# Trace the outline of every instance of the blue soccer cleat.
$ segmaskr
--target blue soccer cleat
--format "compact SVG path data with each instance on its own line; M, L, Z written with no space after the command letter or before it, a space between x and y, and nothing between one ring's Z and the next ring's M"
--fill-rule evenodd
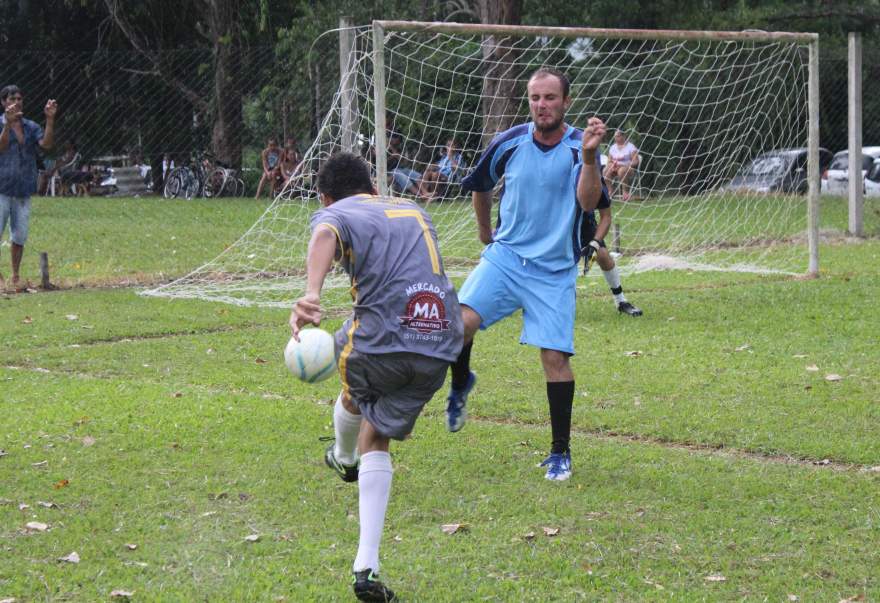
M464 388L461 389L451 388L447 400L446 418L447 428L450 432L456 432L463 428L466 421L467 415L466 405L468 396L477 381L475 373L469 372L468 380Z
M546 479L556 481L563 481L569 479L572 473L572 464L570 450L563 453L551 453L539 466L543 467L546 466L547 470L545 476Z

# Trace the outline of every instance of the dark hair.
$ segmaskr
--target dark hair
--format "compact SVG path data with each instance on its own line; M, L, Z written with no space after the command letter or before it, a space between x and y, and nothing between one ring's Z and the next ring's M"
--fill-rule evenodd
M566 75L562 72L554 68L544 67L533 72L529 79L529 81L536 78L548 76L556 77L559 81L562 87L563 97L566 98L570 95L570 82Z
M21 94L20 88L15 85L7 85L0 90L0 101L4 101L10 96L14 94Z
M320 169L318 175L318 191L330 197L334 202L353 195L365 193L369 194L373 192L373 185L369 166L360 156L347 152L337 152L328 159Z

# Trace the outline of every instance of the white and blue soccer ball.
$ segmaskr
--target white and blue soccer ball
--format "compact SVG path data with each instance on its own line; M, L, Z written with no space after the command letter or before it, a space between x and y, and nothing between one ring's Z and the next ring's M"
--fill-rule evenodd
M305 382L312 383L325 380L331 376L336 370L335 348L333 336L324 330L317 328L309 328L299 332L300 342L291 337L284 351L284 357L286 365L293 375Z

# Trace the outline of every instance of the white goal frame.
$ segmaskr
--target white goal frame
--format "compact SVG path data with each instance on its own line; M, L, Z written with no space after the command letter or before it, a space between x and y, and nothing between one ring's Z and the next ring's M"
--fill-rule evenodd
M657 30L497 25L381 20L373 22L373 78L375 138L376 152L375 165L379 189L382 194L388 194L386 153L387 141L384 127L386 107L385 90L385 31L431 33L542 36L577 38L648 40L792 42L807 45L809 50L808 65L808 153L807 236L809 251L808 275L817 277L819 269L818 245L819 241L819 73L818 69L819 35L815 33L744 31L739 32L719 31Z

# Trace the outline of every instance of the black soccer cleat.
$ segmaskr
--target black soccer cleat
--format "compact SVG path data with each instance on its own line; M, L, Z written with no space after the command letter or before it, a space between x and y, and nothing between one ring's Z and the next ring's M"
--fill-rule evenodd
M635 317L641 316L643 314L642 310L627 301L624 301L618 304L617 308L619 312Z
M345 465L338 461L335 455L335 443L331 443L325 451L325 462L327 466L336 472L343 481L348 482L353 482L358 481L359 473L358 464L351 466Z
M356 598L361 601L387 603L397 601L395 593L381 582L371 569L354 572L353 584L353 588Z

